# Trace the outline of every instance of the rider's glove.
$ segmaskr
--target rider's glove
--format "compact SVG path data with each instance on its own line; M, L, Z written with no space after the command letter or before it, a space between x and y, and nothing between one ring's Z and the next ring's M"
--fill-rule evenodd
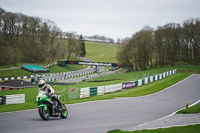
M51 93L48 95L51 97L54 95Z
M47 93L46 92L47 97L51 97L51 94Z

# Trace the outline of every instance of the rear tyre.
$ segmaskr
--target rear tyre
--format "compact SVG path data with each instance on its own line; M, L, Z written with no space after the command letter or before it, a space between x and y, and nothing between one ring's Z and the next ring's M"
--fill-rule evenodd
M62 118L66 118L68 115L68 111L65 105L63 103L62 106L63 104L63 109L60 111L61 113L60 117Z
M42 106L38 108L39 113L41 118L44 120L49 120L50 116L49 109L47 108L46 112L43 106Z

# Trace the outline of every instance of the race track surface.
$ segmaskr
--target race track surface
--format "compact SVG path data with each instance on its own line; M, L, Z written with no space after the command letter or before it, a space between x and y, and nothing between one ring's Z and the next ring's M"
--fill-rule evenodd
M56 118L52 118L48 121L43 121L40 117L38 113L37 109L33 110L13 112L9 113L0 113L0 133L48 133L52 132L75 133L105 133L110 130L117 129L125 130L129 129L134 126L150 121L163 117L172 113L175 111L185 107L185 102L188 101L189 105L199 100L200 98L200 74L194 74L181 82L160 92L146 96L129 98L121 98L112 100L108 100L92 102L70 105L67 106L69 114L67 119Z

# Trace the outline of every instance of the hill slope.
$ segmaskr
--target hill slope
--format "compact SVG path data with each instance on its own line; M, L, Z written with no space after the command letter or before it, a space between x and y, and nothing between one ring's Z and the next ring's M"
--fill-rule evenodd
M117 63L116 57L118 49L119 49L119 46L113 45L109 43L93 42L86 41L85 44L86 42L86 58L88 58L95 61L100 62L106 62Z

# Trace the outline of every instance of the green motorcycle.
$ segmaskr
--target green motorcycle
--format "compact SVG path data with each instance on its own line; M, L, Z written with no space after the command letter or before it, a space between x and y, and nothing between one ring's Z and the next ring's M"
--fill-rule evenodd
M48 97L45 91L39 91L38 96L37 94L35 103L37 103L39 108L38 109L39 114L42 119L45 120L49 120L50 117L57 117L66 118L68 116L68 112L66 106L63 104L62 103L63 107L62 109L59 109L59 105L58 105L57 101L53 100L52 98ZM58 97L60 97L59 95Z

